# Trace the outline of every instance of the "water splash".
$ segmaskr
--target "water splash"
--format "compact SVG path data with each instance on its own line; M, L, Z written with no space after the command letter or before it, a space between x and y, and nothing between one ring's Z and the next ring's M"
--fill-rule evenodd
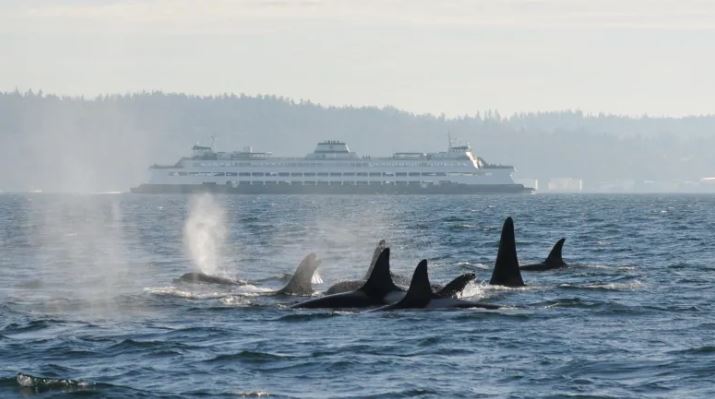
M92 389L95 385L89 382L78 380L56 378L44 377L40 377L22 373L18 373L16 377L17 384L25 388L31 388L38 392L56 389L68 392L72 392L88 390Z
M222 206L216 202L215 198L209 194L202 194L192 198L189 214L184 226L184 245L196 268L206 274L213 275L226 274L221 262L223 248L227 232L225 221L225 212Z

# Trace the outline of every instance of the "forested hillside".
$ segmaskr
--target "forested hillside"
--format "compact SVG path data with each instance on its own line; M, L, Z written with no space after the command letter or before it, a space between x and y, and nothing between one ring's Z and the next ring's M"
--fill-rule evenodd
M205 97L158 93L104 96L90 99L29 93L0 92L0 190L89 191L126 190L144 179L146 168L152 163L173 163L197 142L207 144L213 136L217 150L231 151L249 145L260 151L270 151L277 155L301 156L311 151L318 140L343 139L360 154L388 155L396 151L438 151L446 148L448 132L458 142L469 142L481 156L491 162L516 165L519 176L543 179L554 177L582 177L586 190L608 182L628 180L663 180L696 181L705 176L715 176L715 116L698 116L682 118L648 117L633 118L609 115L585 115L578 111L519 114L504 118L494 111L483 111L457 118L413 114L392 108L323 106L306 101L296 101L278 97L230 95Z

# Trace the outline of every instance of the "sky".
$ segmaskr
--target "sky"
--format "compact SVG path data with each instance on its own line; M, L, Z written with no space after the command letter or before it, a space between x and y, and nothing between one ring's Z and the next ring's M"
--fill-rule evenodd
M308 100L326 105L391 106L413 112L456 116L494 109L505 115L521 112L579 109L589 113L610 113L630 115L678 116L715 113L715 2L690 0L587 0L433 1L417 0L371 1L274 0L270 1L189 0L0 0L0 91L33 89L55 94L93 96L104 93L122 93L159 90L204 95L227 93L268 94Z

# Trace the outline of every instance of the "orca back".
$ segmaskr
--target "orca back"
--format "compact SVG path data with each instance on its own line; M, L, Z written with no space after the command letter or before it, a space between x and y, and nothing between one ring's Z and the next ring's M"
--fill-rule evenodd
M516 247L513 220L509 216L505 221L503 227L496 261L492 276L490 281L490 285L499 285L511 287L520 287L525 285L522 278L518 262Z
M475 273L464 273L451 281L435 293L436 296L444 298L449 297L453 297L462 292L468 283L475 279Z

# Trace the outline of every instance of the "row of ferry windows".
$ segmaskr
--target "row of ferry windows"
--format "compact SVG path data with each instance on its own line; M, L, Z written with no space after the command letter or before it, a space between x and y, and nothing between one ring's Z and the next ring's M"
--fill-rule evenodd
M268 166L275 167L325 167L323 166L335 167L335 164L328 164L319 162L305 163L307 162L295 163L273 162L261 162L254 165L250 162L193 162L193 167L220 167L231 166L244 167L257 166L264 167ZM471 162L373 162L369 163L359 162L351 162L346 166L355 167L408 167L421 166L426 167L443 166L470 166Z
M438 183L423 181L399 181L395 182L385 181L381 181L377 182L373 181L336 182L322 181L304 181L300 182L280 181L239 181L237 182L227 181L226 184L251 185L415 185L426 184L430 185ZM449 181L439 181L438 184L447 184L452 183ZM210 184L214 182L204 182Z
M364 177L376 177L391 176L404 177L409 176L413 177L418 176L446 176L473 175L477 173L463 172L380 172L346 172L342 173L332 172L307 172L303 173L299 172L211 172L182 172L170 171L169 176L230 176L253 177L262 177L266 176L271 177L329 177L349 177L353 176Z

